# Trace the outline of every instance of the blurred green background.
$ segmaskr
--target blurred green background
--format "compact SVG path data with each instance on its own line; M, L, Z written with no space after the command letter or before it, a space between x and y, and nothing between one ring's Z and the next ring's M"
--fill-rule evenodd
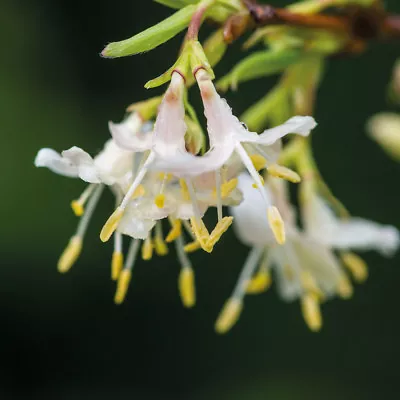
M111 243L102 246L97 234L113 207L112 196L105 196L89 230L81 259L66 276L61 276L56 269L57 258L73 233L77 222L69 207L70 200L78 196L84 187L83 183L33 168L33 158L40 147L52 147L60 151L75 144L95 154L108 137L107 120L121 120L126 106L149 95L143 87L144 83L167 69L174 62L180 37L145 55L116 60L101 59L99 53L109 41L124 39L169 15L171 10L150 1L117 0L108 2L0 0L0 27L2 50L0 65L1 167L1 252L0 303L2 319L0 347L0 398L103 399L269 399L273 400L324 399L381 399L398 398L400 335L399 313L400 255L388 261L373 253L364 255L370 267L370 279L357 289L351 301L332 300L323 306L324 326L319 334L312 334L303 322L298 303L285 304L278 298L274 288L265 294L247 299L245 311L238 324L225 336L217 336L213 330L215 318L233 286L247 253L230 230L210 257L202 251L192 257L196 270L198 302L193 310L183 310L177 291L178 266L173 256L138 263L126 302L121 306L113 305L114 285L110 279ZM365 122L371 114L387 109L385 91L394 61L400 54L400 43L373 44L363 56L352 58L336 58L330 62L319 94L316 115L319 125L314 136L314 148L321 171L334 192L354 214L400 227L399 186L400 166L394 163L365 135ZM272 81L262 80L243 85L238 93L227 95L236 115L266 92ZM241 54L236 44L216 71L220 77ZM398 0L386 0L389 11L400 12ZM272 1L275 6L289 3Z

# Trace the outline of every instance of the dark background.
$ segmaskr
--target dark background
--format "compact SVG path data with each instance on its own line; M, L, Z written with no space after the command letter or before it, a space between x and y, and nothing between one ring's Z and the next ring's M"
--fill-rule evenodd
M113 244L101 245L97 234L113 206L112 196L105 196L89 230L81 258L67 275L61 276L56 269L56 262L77 224L68 204L85 188L82 182L67 179L33 167L33 159L39 148L48 146L60 150L76 145L96 154L108 136L107 120L121 120L126 106L149 95L143 87L144 83L167 69L174 61L181 36L147 54L116 60L101 59L98 54L109 41L124 39L169 15L171 10L150 1L117 0L92 2L43 0L39 1L0 0L0 37L1 197L0 348L0 398L83 399L272 399L399 399L400 322L399 313L400 255L388 261L373 253L364 255L370 267L370 279L358 288L350 301L334 300L323 305L324 327L318 335L306 329L297 303L285 304L278 298L274 287L267 294L247 298L245 311L238 324L227 336L218 336L212 331L215 318L233 286L247 253L230 230L210 257L202 251L192 257L196 270L198 302L193 310L184 310L180 302L176 284L179 268L173 256L137 263L127 301L120 307L113 305L114 284L110 280L109 262ZM369 115L387 109L385 90L394 61L400 54L400 43L372 45L364 55L356 58L338 58L330 62L318 98L316 115L319 125L314 137L314 148L320 168L328 184L353 214L400 226L399 188L400 166L391 161L367 136L364 127ZM240 93L227 95L231 105L237 115L267 91L272 81L262 80L241 86ZM241 54L236 44L216 71L220 77ZM389 10L400 12L398 0L386 1ZM275 1L276 6L289 3Z

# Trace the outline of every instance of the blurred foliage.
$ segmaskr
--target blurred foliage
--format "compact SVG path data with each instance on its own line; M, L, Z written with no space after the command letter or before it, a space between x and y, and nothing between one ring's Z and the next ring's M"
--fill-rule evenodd
M371 270L369 282L357 288L354 298L347 302L336 300L323 307L325 326L320 334L310 334L302 320L298 304L284 304L273 291L246 301L246 311L237 326L225 337L216 336L212 330L215 317L231 289L248 250L239 244L230 230L211 258L200 252L192 259L197 267L198 305L189 312L181 307L176 285L178 270L173 257L138 263L126 304L117 308L112 302L114 288L109 275L110 245L101 245L97 234L113 206L110 195L97 211L81 259L67 276L58 275L55 266L57 258L75 229L76 219L69 208L70 200L80 194L85 185L33 167L33 159L38 148L48 146L60 150L75 144L95 153L108 137L107 119L119 120L130 103L162 92L156 90L149 93L142 87L146 81L162 72L174 62L181 36L147 54L118 60L100 59L99 52L108 42L131 36L171 14L169 9L149 1L125 1L89 3L75 0L30 2L19 0L1 0L0 27L3 49L0 65L0 101L2 149L1 243L2 259L0 290L2 316L0 398L105 399L274 399L364 399L393 398L397 392L400 326L397 313L400 256L388 261L368 254L366 258ZM385 89L400 48L399 43L373 44L362 56L335 58L328 66L318 99L316 117L319 123L313 142L321 171L335 193L355 215L400 226L399 187L400 166L394 163L366 136L364 126L369 115L389 108L385 102ZM240 114L276 81L271 78L243 84L239 92L227 94L236 114ZM215 72L219 78L240 58L240 43L235 43ZM385 1L388 10L400 12L398 1ZM276 5L290 2L274 1Z

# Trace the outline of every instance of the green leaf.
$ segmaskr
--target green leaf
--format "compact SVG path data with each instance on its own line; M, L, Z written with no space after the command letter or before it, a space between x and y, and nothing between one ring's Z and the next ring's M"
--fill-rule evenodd
M132 55L151 50L172 38L188 26L192 16L198 7L194 5L188 5L163 21L128 39L118 42L113 42L106 46L102 53L104 57L114 58Z
M301 50L289 49L285 49L283 50L274 50L262 51L254 53L237 64L232 71L223 77L217 84L218 88L223 91L229 90L229 87L236 89L239 83L254 79L279 73L292 64L299 60L302 55Z

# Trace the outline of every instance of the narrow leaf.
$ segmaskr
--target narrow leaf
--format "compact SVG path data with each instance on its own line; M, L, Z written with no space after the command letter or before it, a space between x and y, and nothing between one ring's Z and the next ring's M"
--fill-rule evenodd
M151 50L169 40L187 27L193 15L197 8L195 5L188 5L163 21L128 39L122 41L110 43L102 52L102 56L113 58L127 56Z

